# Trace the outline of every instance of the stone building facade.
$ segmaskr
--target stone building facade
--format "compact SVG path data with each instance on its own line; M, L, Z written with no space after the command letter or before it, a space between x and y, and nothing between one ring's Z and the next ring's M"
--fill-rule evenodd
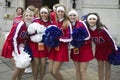
M40 1L40 6L38 7L45 5L45 4L49 4L50 6L54 4L56 3L54 2L62 4L66 6L68 10L74 7L78 12L80 17L81 16L87 14L91 12L96 12L100 15L101 19L101 20L108 28L110 32L117 41L119 45L120 43L120 35L119 31L120 29L119 25L120 27L120 21L119 23L120 17L120 0L4 0L0 0L0 27L2 30L3 31L9 31L11 27L13 18L16 16L15 12L16 8L20 6L24 8L24 10L27 6L27 5L34 3L34 5L38 3L33 2L36 1ZM75 4L73 7L74 2ZM29 2L31 1L31 3Z

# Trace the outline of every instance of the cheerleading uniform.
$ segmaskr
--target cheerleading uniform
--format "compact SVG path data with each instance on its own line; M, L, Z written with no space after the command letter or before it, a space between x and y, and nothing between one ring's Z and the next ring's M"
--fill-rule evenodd
M22 15L18 16L13 19L13 24L16 24L20 22L21 20L22 22Z
M33 18L32 22L36 22L39 23L40 22L40 18L38 17L34 17L34 20Z
M63 34L60 38L59 40L60 42L59 46L55 47L56 48L51 48L51 49L49 53L48 58L54 61L64 62L68 62L69 60L68 47L68 42L69 42L73 39L71 38L72 28L70 24L67 28L63 29L62 27L63 21L59 22L58 20L58 27L62 29Z
M73 61L82 62L87 62L93 59L92 47L91 43L90 34L87 27L85 23L80 21L76 21L74 25L73 27L72 25L73 30L75 28L85 28L85 29L88 34L88 35L85 39L85 41L83 45L79 48L78 49L78 53L76 54L74 50L76 48L71 49L71 58Z
M50 12L50 16L51 22L55 25L59 24L57 22L56 13L54 12Z
M95 58L98 60L103 60L107 61L108 59L109 54L113 53L112 52L112 51L116 51L117 49L117 45L116 47L115 43L113 39L108 32L108 30L104 27L105 28L101 28L100 30L96 28L95 30L90 29L90 33L92 38L92 40L95 44L96 45L95 52Z
M15 53L19 53L20 52L18 47L20 47L18 46L22 43L25 43L29 41L26 41L30 39L27 39L27 35L28 37L27 32L27 28L25 24L25 22L21 21L20 23L16 24L14 24L5 42L2 49L2 54L0 55L6 58L12 58L12 54L13 50Z
M32 49L33 57L40 58L47 57L48 53L48 48L47 48L45 44L44 46L44 50L40 50L38 49L38 45L39 43L31 41L30 41L29 45L30 44L31 51ZM46 27L50 25L52 23L49 21L45 22L39 19L33 21L36 22L45 26Z

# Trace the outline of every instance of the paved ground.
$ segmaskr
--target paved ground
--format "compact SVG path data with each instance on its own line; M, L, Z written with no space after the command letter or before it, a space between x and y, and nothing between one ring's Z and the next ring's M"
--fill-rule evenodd
M0 80L10 80L12 73L13 68L14 70L14 66L9 59L5 59L1 57L0 58ZM64 80L75 80L75 72L74 67L72 61L71 61L67 63L63 63L65 64L62 66L61 72L64 78ZM97 65L96 60L92 60L89 64L87 76L88 80L98 80L97 69ZM120 80L120 66L112 66L112 73L111 80ZM32 74L24 74L23 78L21 79L24 80L33 80L32 78ZM45 80L54 80L54 78L47 72L46 71ZM0 38L0 52L1 50L1 46L2 46L4 41L4 37L2 35ZM4 36L4 33L3 34Z

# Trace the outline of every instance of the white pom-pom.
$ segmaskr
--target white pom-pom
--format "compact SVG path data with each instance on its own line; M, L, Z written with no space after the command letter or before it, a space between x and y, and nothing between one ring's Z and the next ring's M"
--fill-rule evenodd
M28 28L28 30L27 28L28 34L34 34L35 32L40 33L41 33L45 32L45 28L46 30L45 26L35 22L33 23L31 23Z
M40 42L42 39L43 34L36 34L32 36L30 36L31 41L36 42Z
M16 67L21 68L26 68L30 65L31 61L31 59L32 59L28 53L24 52L24 47L20 47L19 50L20 48L20 54L16 53L13 52L12 54L15 61Z
M44 25L39 25L39 27L37 27L37 33L42 34L45 32L46 28Z

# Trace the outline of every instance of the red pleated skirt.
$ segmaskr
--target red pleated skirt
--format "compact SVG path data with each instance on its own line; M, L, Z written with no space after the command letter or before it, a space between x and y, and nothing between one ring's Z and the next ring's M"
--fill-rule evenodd
M33 59L35 57L36 58L40 58L47 57L48 51L46 46L44 44L44 50L38 50L38 43L30 41L29 45L32 51Z
M69 61L68 48L68 44L66 43L61 42L59 46L56 48L51 48L48 54L48 59L50 59L54 61L63 62L68 62Z
M73 61L82 62L87 62L93 59L93 57L92 46L90 42L85 42L85 44L79 48L78 49L78 54L75 54L72 48L71 52L71 58Z
M12 55L12 53L14 49L12 43L10 41L6 40L4 44L2 49L1 56L5 58L13 58Z
M112 48L110 47L102 47L96 46L95 58L98 60L103 60L108 61L108 57L112 52Z

